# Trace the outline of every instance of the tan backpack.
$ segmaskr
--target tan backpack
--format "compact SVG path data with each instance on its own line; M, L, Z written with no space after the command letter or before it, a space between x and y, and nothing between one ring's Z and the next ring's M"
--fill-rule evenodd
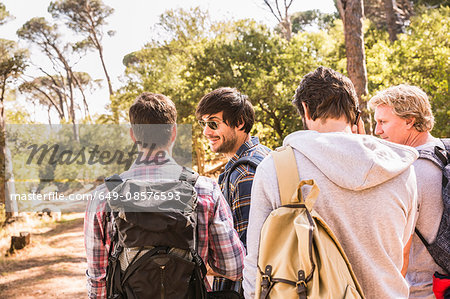
M363 293L344 251L331 230L320 216L312 209L319 193L319 189L314 180L304 180L300 182L293 150L288 146L272 152L277 174L281 201L281 207L271 212L264 224L261 232L255 298L297 298L301 299L312 298L329 299L344 298L364 298ZM313 186L305 200L303 199L301 188L305 185Z

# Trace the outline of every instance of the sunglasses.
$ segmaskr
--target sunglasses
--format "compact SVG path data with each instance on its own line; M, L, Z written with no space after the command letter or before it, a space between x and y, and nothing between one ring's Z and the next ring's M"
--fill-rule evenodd
M207 125L210 129L214 130L217 130L220 123L224 121L209 121L199 120L198 122L200 126L204 129Z

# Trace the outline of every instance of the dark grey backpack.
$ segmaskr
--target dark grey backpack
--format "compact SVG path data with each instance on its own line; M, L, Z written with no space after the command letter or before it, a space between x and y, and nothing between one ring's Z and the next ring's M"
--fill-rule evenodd
M113 231L112 243L108 261L106 285L107 285L107 298L178 298L206 298L207 294L204 279L206 269L202 260L196 251L197 207L197 196L194 186L199 175L195 173L184 168L178 180L159 182L136 180L123 180L117 175L105 180L109 192L108 205L110 212Z
M442 170L443 177L442 178L442 196L444 209L437 235L435 241L431 244L427 242L420 232L416 228L415 231L418 236L424 244L432 257L438 265L448 273L450 273L450 162L450 139L441 139L441 140L445 147L445 149L436 146L433 151L419 150L420 158L427 159L433 162Z

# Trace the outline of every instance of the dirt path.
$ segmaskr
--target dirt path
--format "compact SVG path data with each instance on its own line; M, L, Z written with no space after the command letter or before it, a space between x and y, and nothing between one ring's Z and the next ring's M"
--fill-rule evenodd
M31 228L31 245L9 257L4 258L4 252L1 252L0 263L0 298L15 298L19 299L32 298L86 298L86 282L84 272L86 268L83 233L83 213L72 215L68 218L64 217L62 221L45 228Z

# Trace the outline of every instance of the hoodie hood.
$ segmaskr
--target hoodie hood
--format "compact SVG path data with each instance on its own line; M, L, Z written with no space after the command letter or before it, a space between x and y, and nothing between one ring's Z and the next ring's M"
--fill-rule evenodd
M340 132L328 133L321 133L314 131L297 131L287 136L284 140L283 145L289 145L304 155L330 180L342 188L358 191L373 187L383 183L397 176L409 168L418 157L418 152L412 147L396 144L377 138L373 136L352 134Z

